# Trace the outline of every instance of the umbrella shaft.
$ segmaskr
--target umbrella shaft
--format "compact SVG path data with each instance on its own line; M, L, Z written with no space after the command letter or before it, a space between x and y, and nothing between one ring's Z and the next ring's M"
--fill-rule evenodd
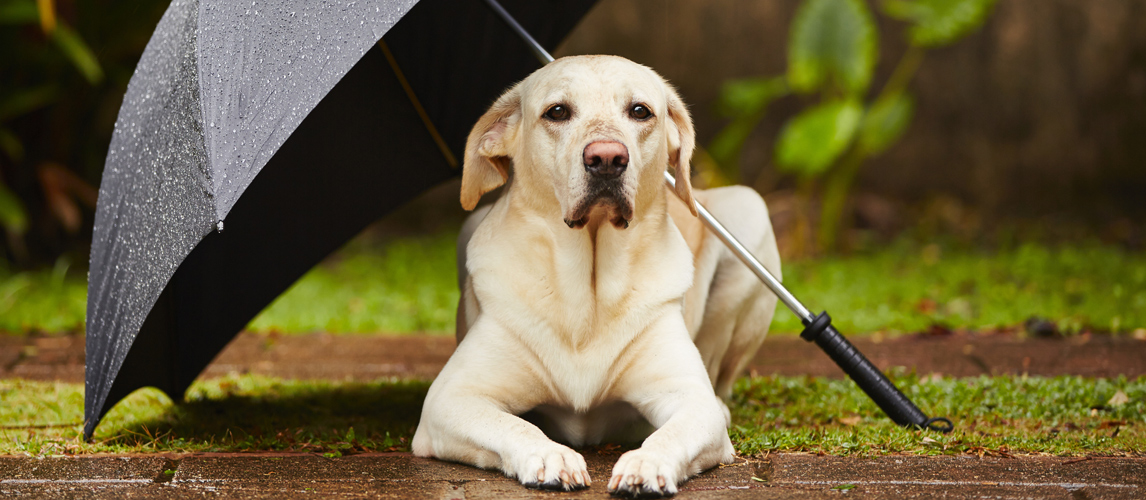
M553 56L532 37L496 0L485 0L490 7L522 40L526 42L530 49L542 64L546 64L554 60Z
M806 322L811 321L815 316L766 269L755 256L750 253L701 203L693 201L699 216L709 229L720 238L729 249L792 311L802 320ZM675 190L675 179L667 170L664 174L667 185Z

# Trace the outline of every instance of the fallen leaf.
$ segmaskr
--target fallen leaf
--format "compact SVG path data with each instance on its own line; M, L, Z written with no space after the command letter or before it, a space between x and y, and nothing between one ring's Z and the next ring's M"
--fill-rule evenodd
M921 442L925 444L929 444L938 443L938 441L933 439L929 437L923 437L922 441Z
M1118 390L1107 403L1110 406L1118 407L1123 405L1130 401L1125 392Z
M916 305L916 309L921 313L926 314L930 314L934 312L937 308L937 302L929 298L922 298Z
M858 416L853 416L849 417L840 418L838 422L848 426L854 426L858 424L862 421L862 417Z
M750 478L754 481L761 482L767 482L767 480L757 477L753 476Z

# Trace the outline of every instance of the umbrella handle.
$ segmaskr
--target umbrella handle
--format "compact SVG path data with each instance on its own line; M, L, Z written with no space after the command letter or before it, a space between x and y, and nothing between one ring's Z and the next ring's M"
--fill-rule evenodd
M805 328L800 335L806 341L813 342L823 350L893 421L902 426L921 428L947 433L953 429L953 424L949 419L941 417L929 418L874 365L831 325L831 318L825 310L810 321L804 319Z

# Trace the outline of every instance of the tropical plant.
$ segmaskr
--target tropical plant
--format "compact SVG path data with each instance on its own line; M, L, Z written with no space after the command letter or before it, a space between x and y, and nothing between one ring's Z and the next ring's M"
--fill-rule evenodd
M880 154L896 143L911 123L915 103L907 87L919 67L927 49L949 45L981 26L992 10L995 0L884 0L880 4L882 14L907 23L908 48L879 92L868 99L879 53L879 34L874 16L864 0L802 0L792 22L788 41L788 66L786 75L735 80L724 83L718 109L732 121L711 141L708 151L726 180L738 178L740 155L746 142L772 102L792 94L811 95L818 99L784 124L775 145L774 160L779 171L796 176L802 199L809 202L816 191L821 191L820 217L816 238L818 248L823 251L835 249L845 204L856 174L867 159Z
M50 262L73 241L82 242L85 215L94 207L99 170L127 79L164 7L162 0L115 1L109 0L0 0L0 83L0 260L7 254L19 261ZM30 252L25 242L33 242Z

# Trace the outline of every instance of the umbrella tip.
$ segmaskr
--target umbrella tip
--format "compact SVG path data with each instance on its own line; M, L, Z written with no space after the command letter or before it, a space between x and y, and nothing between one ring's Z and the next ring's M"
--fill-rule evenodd
M224 221L222 220L218 220L216 226L216 231L220 233L224 231Z

